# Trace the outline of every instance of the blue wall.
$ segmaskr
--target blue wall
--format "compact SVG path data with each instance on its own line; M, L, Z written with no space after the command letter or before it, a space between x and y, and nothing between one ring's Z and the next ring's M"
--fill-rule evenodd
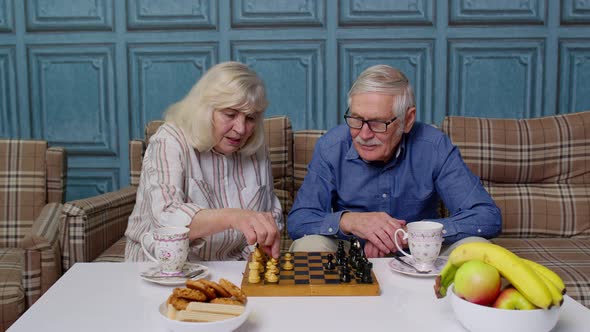
M68 152L68 200L95 195L124 187L129 183L128 140L143 137L143 126L151 120L160 118L165 107L183 96L206 69L221 61L236 60L249 64L264 77L271 103L266 115L288 114L295 129L312 128L326 129L340 123L346 107L346 93L355 77L369 65L384 63L401 68L415 85L419 120L430 123L440 123L445 115L527 118L590 109L590 17L590 1L510 0L219 0L0 0L0 137L30 137L48 140L52 146L65 146Z

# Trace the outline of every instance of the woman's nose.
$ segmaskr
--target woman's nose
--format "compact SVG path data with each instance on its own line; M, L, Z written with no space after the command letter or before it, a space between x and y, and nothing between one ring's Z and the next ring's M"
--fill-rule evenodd
M245 130L246 114L239 114L235 119L233 127L234 131L235 131L240 134L242 134L246 131Z

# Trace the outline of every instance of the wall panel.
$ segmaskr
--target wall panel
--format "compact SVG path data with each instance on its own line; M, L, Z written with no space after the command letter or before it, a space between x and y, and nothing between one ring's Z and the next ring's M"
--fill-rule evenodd
M18 112L15 111L17 98L16 92L14 48L10 47L0 47L0 137L15 137L19 135L18 126Z

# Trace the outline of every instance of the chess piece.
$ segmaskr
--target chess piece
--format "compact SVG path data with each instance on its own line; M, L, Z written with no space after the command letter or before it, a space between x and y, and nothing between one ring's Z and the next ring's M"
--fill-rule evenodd
M284 256L284 261L285 261L282 268L283 268L283 270L289 271L293 270L294 267L292 262L292 257L291 253L285 253Z
M278 263L278 262L273 256L270 261L272 265L276 266Z
M269 283L277 283L279 278L278 277L276 274L267 272L265 275L265 281Z
M338 248L336 252L336 266L341 266L342 264L342 258L346 256L345 250L344 249L344 245L342 240L339 240L338 243Z
M335 269L335 265L333 261L334 257L333 254L329 253L331 254L327 254L327 260L326 269L329 270L333 270Z
M348 283L351 281L350 270L348 267L349 266L343 266L341 270L340 277L340 281L343 283Z
M372 275L371 273L373 264L370 262L368 262L364 264L364 272L362 277L361 280L362 283L370 284L373 283Z
M257 262L250 262L249 265L250 270L249 271L248 278L248 282L251 283L256 283L260 282L260 274L258 269L260 264Z

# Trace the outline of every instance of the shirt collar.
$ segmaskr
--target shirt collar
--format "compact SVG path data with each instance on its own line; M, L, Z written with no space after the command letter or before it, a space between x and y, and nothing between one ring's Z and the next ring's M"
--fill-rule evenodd
M387 164L390 164L399 158L399 157L403 155L403 154L406 149L407 138L407 134L403 132L402 137L402 138L399 144L395 153L395 157L390 160ZM347 159L345 160L350 160L361 159L355 147L351 136L351 144L345 158ZM371 162L366 162L369 163Z

